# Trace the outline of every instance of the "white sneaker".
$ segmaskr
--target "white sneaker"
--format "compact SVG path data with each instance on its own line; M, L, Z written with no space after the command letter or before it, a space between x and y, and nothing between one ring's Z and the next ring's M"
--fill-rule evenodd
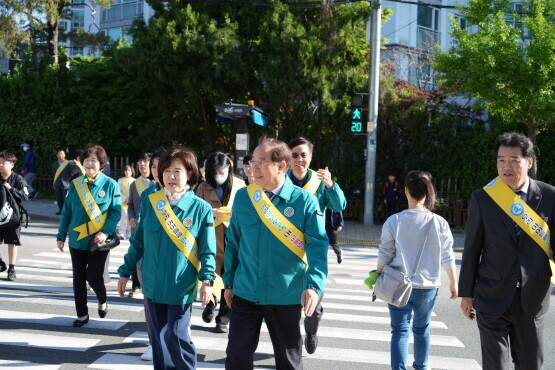
M141 360L146 361L152 361L153 359L152 347L153 346L149 345L146 351L140 356Z

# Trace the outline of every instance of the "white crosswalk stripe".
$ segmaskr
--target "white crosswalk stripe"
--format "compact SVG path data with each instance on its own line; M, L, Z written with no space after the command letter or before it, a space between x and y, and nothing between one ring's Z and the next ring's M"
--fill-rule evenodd
M0 308L0 353L6 353L4 349L26 348L38 351L42 349L60 352L59 363L44 363L39 356L23 362L22 358L5 359L0 354L0 367L58 369L67 362L71 363L71 353L77 352L91 354L87 363L82 363L80 368L103 369L152 369L152 363L139 360L139 355L145 350L148 343L144 321L143 299L119 298L115 290L118 278L116 271L127 250L128 242L124 241L122 246L111 252L110 264L111 282L107 284L109 303L109 316L101 320L96 314L96 300L93 292L88 293L90 322L82 328L74 329L71 324L75 318L70 255L67 250L63 253L54 248L31 255L22 256L17 265L17 282L0 281L0 301L4 303ZM377 248L362 246L345 251L344 262L336 265L334 252L329 253L329 277L323 304L325 311L319 330L320 343L315 354L309 355L303 350L303 361L307 369L334 368L357 369L386 368L389 363L390 320L387 305L380 301L372 302L371 293L362 282L376 264ZM213 333L214 324L201 321L201 304L195 301L192 322L192 334L199 356L198 369L223 369L228 335ZM478 362L470 358L451 357L451 350L464 350L465 346L457 337L451 335L448 326L434 312L431 324L431 347L437 350L429 357L432 369L480 369ZM255 369L274 368L273 349L265 324L263 327L255 358Z

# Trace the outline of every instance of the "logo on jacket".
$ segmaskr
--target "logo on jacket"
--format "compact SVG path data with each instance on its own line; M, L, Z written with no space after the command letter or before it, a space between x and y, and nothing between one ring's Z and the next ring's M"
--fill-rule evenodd
M517 203L513 203L510 208L510 211L513 216L521 216L524 211L524 207L521 203L515 202Z
M161 211L165 208L166 202L165 200L160 200L156 203L156 207L157 211Z
M101 198L105 196L106 194L104 191L100 191L98 194L100 198L101 196Z
M295 211L294 210L292 207L288 207L284 209L284 215L288 217L289 217L293 216Z
M262 193L260 189L259 189L255 191L254 194L253 198L256 203L258 203L262 198Z
M187 228L189 228L192 224L192 220L191 218L187 218L183 220L183 225Z

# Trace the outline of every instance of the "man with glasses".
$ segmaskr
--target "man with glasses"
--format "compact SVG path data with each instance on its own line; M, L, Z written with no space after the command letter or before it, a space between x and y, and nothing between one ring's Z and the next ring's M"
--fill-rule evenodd
M318 200L321 212L325 213L327 208L335 212L342 212L346 207L346 199L343 192L337 183L333 179L328 167L314 171L310 169L310 164L312 159L313 145L310 141L302 137L298 137L290 141L288 145L292 152L291 170L287 174L293 183L295 185L302 188L315 196ZM309 354L313 354L316 350L318 343L318 338L317 333L320 321L323 314L323 308L321 304L323 295L322 293L314 314L310 317L306 317L304 322L305 330L305 348ZM335 253L339 264L342 262L342 252L337 243L333 243L331 246Z
M274 139L264 138L255 149L251 163L255 183L238 191L233 206L232 216L226 238L226 249L224 255L224 270L225 298L231 309L230 326L227 349L226 369L253 369L253 354L257 347L263 318L266 323L274 349L276 369L302 369L302 338L299 325L302 306L307 317L312 315L327 279L327 241L323 215L314 196L294 186L286 175L291 158L291 151L284 142Z

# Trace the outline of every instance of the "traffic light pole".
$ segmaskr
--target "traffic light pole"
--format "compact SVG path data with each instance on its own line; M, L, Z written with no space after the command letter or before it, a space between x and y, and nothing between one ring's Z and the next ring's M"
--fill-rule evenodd
M364 216L364 225L374 225L374 209L375 189L377 142L378 93L379 89L380 42L381 38L381 0L374 0L371 5L370 28L370 41L371 63L369 85L368 119L367 126L366 160L365 183Z

